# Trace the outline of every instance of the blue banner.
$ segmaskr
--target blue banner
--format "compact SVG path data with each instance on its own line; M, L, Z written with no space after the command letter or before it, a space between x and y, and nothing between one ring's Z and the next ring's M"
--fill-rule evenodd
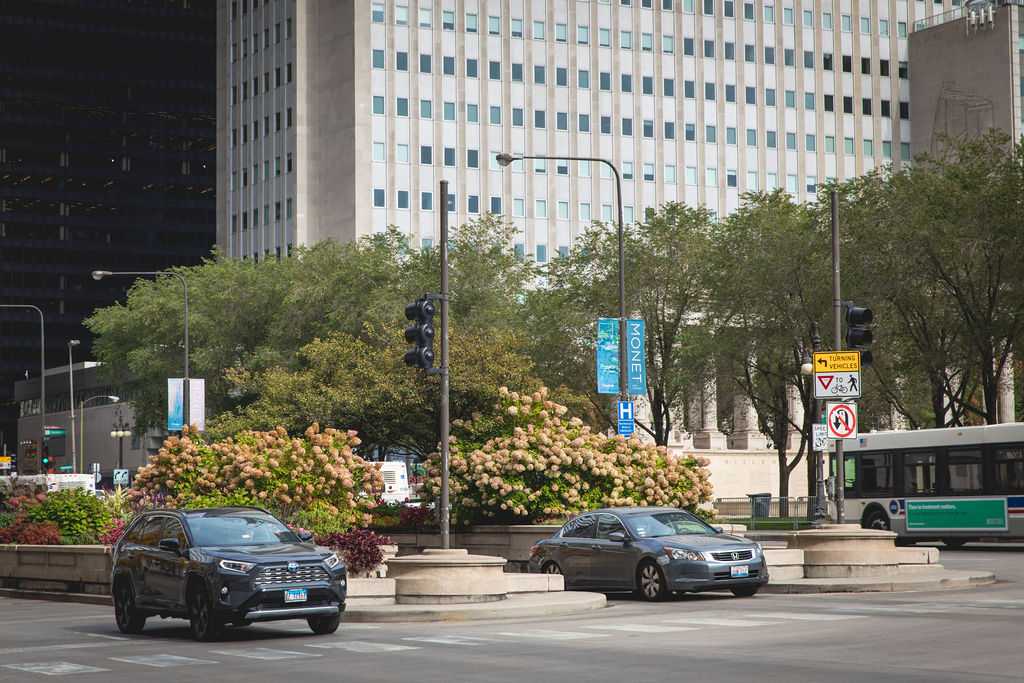
M645 348L645 324L643 319L629 319L627 323L627 371L628 393L632 395L646 395L646 371Z
M617 394L619 390L618 376L619 372L618 358L619 332L619 320L614 318L599 318L597 322L596 365L597 391L601 394Z
M184 419L184 380L181 378L168 378L168 408L167 429L169 432L180 431L183 429Z

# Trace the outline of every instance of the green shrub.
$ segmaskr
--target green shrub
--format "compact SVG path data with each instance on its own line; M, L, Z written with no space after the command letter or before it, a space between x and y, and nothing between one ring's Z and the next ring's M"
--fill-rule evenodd
M61 537L69 542L89 544L96 543L100 534L104 532L111 522L111 515L102 502L93 495L81 489L69 489L49 493L43 501L26 509L26 518L33 522L52 522L58 527Z
M380 471L354 454L352 448L360 443L355 433L328 428L322 431L315 423L305 433L303 438L292 437L281 427L269 432L246 431L223 441L207 443L200 437L192 434L167 439L162 449L137 471L134 496L144 501L159 501L170 507L214 507L228 505L252 505L265 508L288 520L306 517L322 525L327 533L369 524L369 514L384 486ZM318 531L315 525L303 525Z
M530 523L564 519L568 515L605 506L655 505L693 509L710 499L711 490L705 461L670 454L666 449L633 438L611 437L590 431L578 418L562 419L568 409L548 399L546 388L527 396L501 389L501 401L490 415L477 415L469 422L454 422L450 451L450 488L453 517L461 523L491 521ZM437 501L440 496L440 460L436 453L429 458L430 477L423 487L427 499Z

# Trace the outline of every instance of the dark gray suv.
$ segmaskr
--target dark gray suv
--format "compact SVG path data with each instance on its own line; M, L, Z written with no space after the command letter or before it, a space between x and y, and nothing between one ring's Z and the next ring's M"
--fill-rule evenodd
M566 589L587 589L613 592L623 590L635 591L646 600L662 600L673 592L689 592L729 590L738 597L752 597L768 580L768 569L760 545L740 537L724 534L685 510L670 508L647 507L643 508L608 508L582 514L566 523L555 535L539 542L531 548L530 571L565 575Z
M124 633L139 633L150 616L189 618L192 635L198 640L214 640L226 624L245 625L258 621L305 618L315 634L331 634L338 628L345 605L347 585L345 564L335 552L313 545L310 533L297 534L270 513L257 508L220 508L195 510L160 510L143 513L133 520L113 549L112 593L117 627Z

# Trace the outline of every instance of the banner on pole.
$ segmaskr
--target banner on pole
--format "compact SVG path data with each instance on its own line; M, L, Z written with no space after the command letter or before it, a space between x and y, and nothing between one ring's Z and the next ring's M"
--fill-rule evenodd
M205 379L190 378L189 383L189 418L191 425L200 431L205 431Z
M619 390L619 355L618 351L619 341L619 321L615 318L599 318L597 322L596 365L597 391L601 394L617 394Z
M184 382L183 378L168 378L167 382L168 392L168 406L167 429L169 432L180 431L183 429L184 419Z
M629 319L627 323L627 371L628 393L632 395L646 395L645 329L644 319Z

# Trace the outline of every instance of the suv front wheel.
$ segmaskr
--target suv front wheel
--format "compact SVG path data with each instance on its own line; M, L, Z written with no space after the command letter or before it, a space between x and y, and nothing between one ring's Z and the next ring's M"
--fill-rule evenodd
M203 586L196 586L191 592L188 604L189 610L190 628L193 638L199 641L209 641L216 640L222 630L222 624L213 611L208 593Z
M135 604L134 591L131 581L127 579L122 579L116 583L113 599L116 623L120 632L126 634L138 634L143 630L147 617L139 611Z
M309 617L307 621L312 631L318 635L328 635L334 633L339 627L341 620L341 614L339 610L339 613L331 616L323 616Z

